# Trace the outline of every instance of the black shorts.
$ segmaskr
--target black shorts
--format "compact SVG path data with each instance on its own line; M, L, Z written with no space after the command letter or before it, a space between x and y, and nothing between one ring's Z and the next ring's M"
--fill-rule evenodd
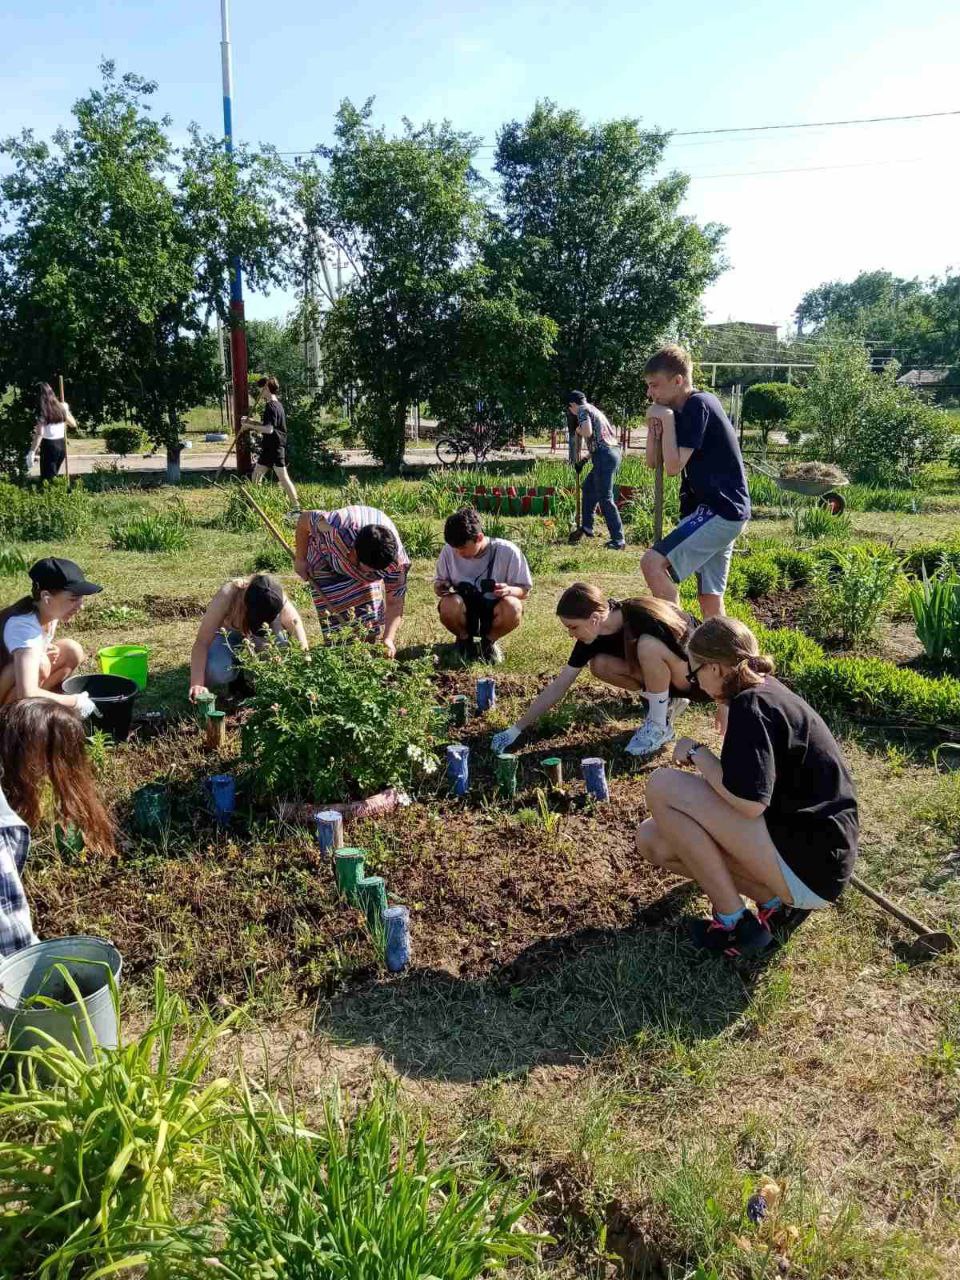
M52 480L57 476L64 461L66 450L65 440L61 438L56 440L42 439L40 445L39 459L41 480Z
M287 464L286 457L286 436L274 431L263 435L258 460L259 465L267 467L278 467L285 468Z

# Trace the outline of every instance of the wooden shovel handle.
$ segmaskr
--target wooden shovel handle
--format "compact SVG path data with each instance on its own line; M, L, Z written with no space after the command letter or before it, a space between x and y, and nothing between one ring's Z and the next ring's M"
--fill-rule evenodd
M934 932L929 926L904 910L885 896L867 884L854 874L850 879L850 883L860 892L902 923L921 936Z

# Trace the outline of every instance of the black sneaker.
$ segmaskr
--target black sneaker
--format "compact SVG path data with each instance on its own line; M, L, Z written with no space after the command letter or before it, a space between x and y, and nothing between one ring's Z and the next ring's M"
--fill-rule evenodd
M770 929L747 909L733 927L727 927L714 916L710 919L693 921L691 928L691 935L694 945L699 948L733 957L755 955L766 949L774 941Z
M568 538L568 543L574 545L578 543L584 538L593 538L594 534L585 530L581 526L572 532Z
M626 548L626 542L617 542L611 539L604 544L605 549L608 549L618 551L624 551Z
M774 934L788 934L794 931L810 914L809 910L796 908L781 902L775 909L765 909L759 906L756 915L761 924Z
M504 660L504 654L498 643L485 637L481 640L480 649L481 660L492 665L501 665Z

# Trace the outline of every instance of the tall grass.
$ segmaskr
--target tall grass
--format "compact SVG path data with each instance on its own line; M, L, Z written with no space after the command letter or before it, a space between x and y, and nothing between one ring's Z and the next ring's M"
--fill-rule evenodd
M0 538L30 541L55 541L75 537L89 526L92 516L89 494L80 484L70 487L64 478L33 488L0 483Z
M169 552L183 550L189 544L189 530L182 513L174 512L160 512L141 515L112 525L110 529L111 546L119 550L146 552Z
M930 580L923 565L921 581L910 583L908 598L916 626L917 635L928 658L935 663L942 663L949 656L955 665L960 665L960 576L955 572L944 572Z
M850 517L844 514L835 515L826 508L818 505L805 505L794 512L793 523L794 535L800 540L818 540L827 538L841 540L849 538L852 532Z

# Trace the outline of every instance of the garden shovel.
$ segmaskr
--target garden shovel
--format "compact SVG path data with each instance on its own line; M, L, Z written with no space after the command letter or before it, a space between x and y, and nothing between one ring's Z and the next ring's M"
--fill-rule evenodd
M933 930L853 874L850 882L860 892L918 935L916 940L907 951L907 960L918 961L956 949L956 943L952 936L946 932Z

